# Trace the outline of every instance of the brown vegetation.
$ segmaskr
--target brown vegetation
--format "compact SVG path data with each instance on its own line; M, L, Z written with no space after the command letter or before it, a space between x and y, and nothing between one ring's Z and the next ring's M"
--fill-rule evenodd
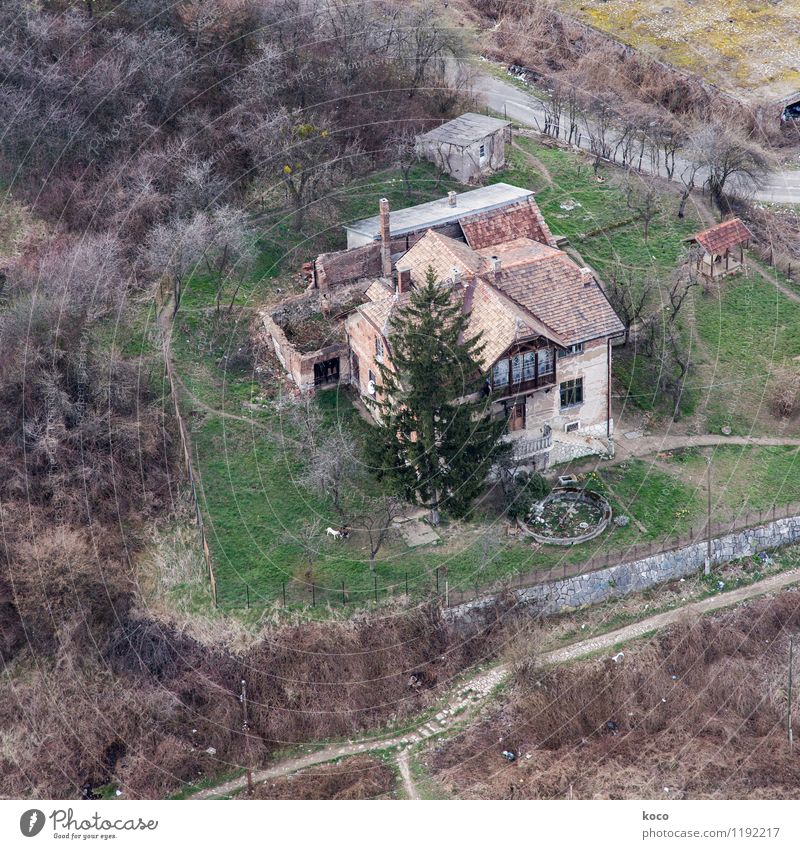
M501 704L429 758L435 776L459 797L506 798L797 798L800 767L788 746L786 731L786 691L789 634L800 629L800 594L786 591L783 595L664 632L648 641L624 647L624 657L587 660L569 667L541 670L522 663L515 685ZM511 764L501 754L503 750L513 752L517 759ZM795 701L793 720L796 724L800 714Z
M297 774L256 785L252 798L258 799L337 800L359 800L391 797L396 783L395 773L388 766L375 758L365 755L357 755L337 764L326 764Z

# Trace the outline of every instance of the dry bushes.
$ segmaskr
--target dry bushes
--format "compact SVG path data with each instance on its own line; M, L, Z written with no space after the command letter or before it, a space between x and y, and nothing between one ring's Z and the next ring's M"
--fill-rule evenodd
M295 775L256 785L252 798L258 799L335 800L360 800L391 796L395 786L395 775L389 767L375 758L364 755L358 755L337 764L328 764L306 770Z
M800 630L800 595L788 591L781 596L662 633L647 644L635 644L625 649L625 656L617 664L608 658L545 671L536 681L515 690L501 706L431 759L439 779L448 783L459 796L560 798L572 793L578 798L655 797L796 797L800 766L788 751L785 728L788 633ZM503 748L516 752L518 761L510 766L500 755ZM800 710L795 706L795 723L800 717Z
M771 411L777 419L790 419L796 414L800 400L800 372L795 368L784 366L774 371L770 383L769 400Z

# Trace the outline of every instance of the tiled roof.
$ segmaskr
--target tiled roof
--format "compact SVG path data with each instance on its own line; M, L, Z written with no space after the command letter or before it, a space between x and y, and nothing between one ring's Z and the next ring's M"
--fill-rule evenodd
M480 343L483 347L481 358L483 367L487 368L495 362L505 350L517 340L528 337L537 333L537 328L525 320L522 311L483 280L478 279L474 282L471 294L470 315L466 333L469 339L481 334Z
M752 234L743 222L739 218L735 218L693 235L692 239L696 241L710 254L717 255L722 254L730 248L753 238Z
M624 332L624 326L613 310L590 270L580 268L563 251L527 237L517 237L476 250L464 243L431 230L404 255L399 264L411 268L412 279L419 285L423 282L428 267L433 267L440 281L452 279L454 267L460 271L467 286L454 287L454 296L464 298L464 309L470 312L469 334L483 333L485 366L495 361L515 340L541 334L564 346ZM410 294L382 296L383 284L374 283L368 291L368 297L377 297L356 309L386 336L391 330L391 318L394 310L408 302ZM500 259L500 271L494 272L493 257Z
M470 247L476 250L512 240L519 237L524 237L556 248L556 243L533 198L529 197L516 203L508 205L502 208L470 215L459 219L459 223Z
M412 278L416 283L423 284L428 267L432 267L439 281L450 279L453 275L453 269L457 269L462 276L470 276L480 272L482 258L465 243L443 235L430 229L420 240L403 255L398 264L401 267L410 268Z
M624 326L616 314L590 271L581 269L561 250L541 254L530 262L502 269L494 284L501 291L525 308L560 335L565 346L605 336L613 336L624 332Z
M366 298L370 301L382 300L391 296L394 292L385 283L379 280L377 280L372 282L365 292Z

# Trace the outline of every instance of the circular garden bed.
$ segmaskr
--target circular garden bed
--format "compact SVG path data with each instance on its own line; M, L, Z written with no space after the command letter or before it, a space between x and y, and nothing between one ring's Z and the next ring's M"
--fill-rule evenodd
M556 488L547 496L534 504L525 520L519 522L522 530L540 543L554 545L569 546L588 541L596 537L605 530L612 518L612 510L607 500L598 493L570 487Z

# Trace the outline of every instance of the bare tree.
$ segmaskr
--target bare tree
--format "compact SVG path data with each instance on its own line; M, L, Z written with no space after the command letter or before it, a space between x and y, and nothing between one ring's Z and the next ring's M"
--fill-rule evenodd
M660 213L662 208L660 194L657 179L651 176L642 176L634 178L629 170L619 184L628 207L642 223L644 243L648 244L650 227L654 218Z
M419 155L416 146L416 136L412 129L400 129L388 139L386 151L389 159L401 171L407 196L410 197L412 193L412 186L410 178L411 169L419 160Z
M395 495L385 494L375 499L365 500L364 509L354 524L358 528L364 530L368 538L370 570L374 572L376 556L386 541L393 527L393 523L396 518L402 515L406 505L404 501Z
M323 416L314 396L308 392L296 397L288 397L281 407L291 434L290 439L295 438L295 433L298 444L302 446L304 454L304 458L310 461L317 456L323 437Z
M728 121L711 119L697 127L690 135L688 145L689 156L708 174L705 181L715 205L721 210L725 209L724 195L733 183L745 190L750 190L763 184L773 165L773 160L770 154L756 142L747 137L742 129Z
M626 334L631 326L640 320L644 313L645 309L651 302L653 293L657 287L657 282L654 276L646 273L642 279L638 279L634 271L618 262L606 278L604 286L605 293L614 310L626 326Z
M698 160L691 159L682 170L680 177L683 188L681 194L677 213L677 217L681 219L685 216L685 209L692 192L695 189L697 176L701 166Z
M213 211L209 216L208 241L204 257L205 265L215 285L215 298L216 310L219 315L222 296L227 282L233 277L236 281L231 297L228 312L232 310L245 273L255 257L255 233L249 224L248 217L242 210L227 205Z
M315 436L316 444L315 450L307 458L306 468L299 481L310 490L322 492L329 497L341 523L346 524L349 518L345 497L357 487L360 467L352 437L337 428L322 436ZM305 424L310 425L310 419L304 418Z
M141 259L146 269L155 277L168 279L172 290L173 308L173 316L177 314L183 295L185 283L203 260L207 250L209 235L209 224L208 215L204 212L198 212L190 218L184 219L175 217L165 223L157 225L150 233L141 253Z
M264 176L282 182L293 211L292 224L296 230L301 229L308 206L320 198L333 186L343 182L353 169L353 163L362 153L356 142L336 135L326 120L313 121L308 115L292 114L285 108L279 108L252 125L240 124L240 138L255 161L258 169Z

